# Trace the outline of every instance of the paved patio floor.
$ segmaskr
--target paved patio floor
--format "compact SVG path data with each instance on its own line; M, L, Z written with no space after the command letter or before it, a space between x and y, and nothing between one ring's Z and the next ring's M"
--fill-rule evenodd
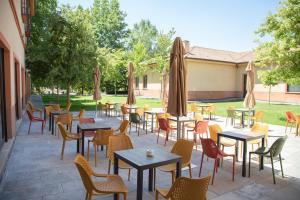
M54 136L49 133L47 127L43 135L40 132L40 124L34 124L30 135L27 134L28 126L28 119L25 115L23 121L18 131L13 150L8 162L6 173L0 187L0 199L7 200L17 199L22 200L65 200L70 199L75 200L84 199L85 191L78 172L73 162L76 155L76 142L69 142L66 144L64 160L60 160L60 154L62 142L61 137ZM223 166L216 175L214 185L209 187L208 198L217 200L256 199L268 200L273 199L300 199L300 164L299 160L300 150L300 138L290 134L286 144L283 150L283 165L285 174L285 178L281 178L280 171L276 170L277 185L273 184L271 171L269 161L265 160L266 165L263 171L258 171L258 165L254 159L251 170L251 178L241 176L241 162L237 163L236 175L234 183L231 179L231 160L225 160ZM148 133L146 136L145 131L138 137L134 127L130 135L135 147L139 147L150 148L154 146L162 148L169 151L174 143L171 140L165 148L162 140L156 145L156 133ZM129 189L129 199L135 199L136 195L136 169L131 172L131 180L127 182L127 170L120 170L120 174ZM93 156L91 152L91 159L90 163L97 172L106 173L107 171L108 162L105 156L105 152L98 151L98 164L96 168L94 167ZM157 178L156 185L160 187L170 187L171 183L171 175L157 170ZM201 154L201 146L199 146L198 151L194 150L192 159L193 167L193 176L198 177ZM147 192L148 175L146 170L144 177L144 199L148 200L155 199L155 192ZM110 126L114 128L118 127L120 120L114 117L103 117L99 119L104 121ZM278 136L284 134L284 127L276 126L270 126L270 136ZM206 175L213 170L213 160L204 161L202 176ZM224 118L218 117L210 123L220 123L224 129L233 129L230 127L225 128ZM94 197L93 199L112 199L112 195ZM33 97L34 104L42 106L39 97ZM188 176L188 170L182 170L182 176ZM270 137L269 145L277 138L275 137ZM93 116L94 112L88 112L86 116ZM275 168L280 169L279 162L276 162ZM77 125L73 125L73 131L75 131ZM230 151L229 148L224 151Z

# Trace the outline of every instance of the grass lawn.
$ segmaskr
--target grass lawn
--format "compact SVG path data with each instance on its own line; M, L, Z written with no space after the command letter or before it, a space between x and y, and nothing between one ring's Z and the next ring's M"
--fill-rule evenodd
M296 114L300 115L300 106L298 105L274 104L270 104L262 102L258 102L255 108L257 112L258 111L264 111L264 122L266 123L280 125L285 125L285 111L291 111ZM71 111L79 111L80 108L83 108L87 110L95 110L95 104L96 102L92 100L92 96L71 96L71 104L72 102ZM216 115L221 116L226 116L226 109L230 106L235 106L236 108L243 107L243 101L232 101L230 102L214 102L216 109ZM142 107L147 104L151 107L161 107L161 102L157 99L149 99L138 97L136 99L136 105ZM116 103L125 103L127 96L112 96L102 95L102 100L103 104L109 100ZM44 103L54 102L55 104L57 101L57 95L43 95L42 98ZM58 103L64 108L66 104L66 96L60 95Z

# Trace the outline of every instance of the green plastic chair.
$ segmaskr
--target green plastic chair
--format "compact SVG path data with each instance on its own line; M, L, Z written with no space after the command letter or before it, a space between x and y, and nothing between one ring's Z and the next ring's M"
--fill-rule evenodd
M250 170L251 158L251 154L256 154L260 156L265 156L270 158L271 160L272 167L273 181L275 185L276 183L274 169L273 158L279 156L280 165L281 167L282 177L284 178L283 168L282 165L281 152L284 145L286 141L287 137L288 136L286 136L278 138L275 142L274 142L270 148L265 147L261 147L257 149L257 150L253 152L249 152L249 170L248 168L249 176L250 178Z
M140 130L140 126L143 121L142 117L137 113L130 113L129 115L130 127L129 134L131 131L131 127L132 123L136 124L136 131L138 134L139 137Z

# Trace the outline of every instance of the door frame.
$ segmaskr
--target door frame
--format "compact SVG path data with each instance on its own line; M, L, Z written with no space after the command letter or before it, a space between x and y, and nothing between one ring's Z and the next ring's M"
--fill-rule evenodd
M246 96L247 92L247 87L246 89L247 81L247 74L243 74L243 79L242 77L243 85L243 91L242 89L243 94L243 98Z
M5 87L4 72L5 74L4 54L5 52L4 48L0 47L0 56L2 57L0 60L2 60L2 63L0 63L0 72L1 70L0 77L0 81L1 81L0 85L1 89L0 87L1 92L0 93L0 97L2 102L1 106L3 107L1 109L0 107L1 116L2 130L1 139L0 148L3 144L3 143L8 141L7 130L6 123L7 125L6 116L6 110Z

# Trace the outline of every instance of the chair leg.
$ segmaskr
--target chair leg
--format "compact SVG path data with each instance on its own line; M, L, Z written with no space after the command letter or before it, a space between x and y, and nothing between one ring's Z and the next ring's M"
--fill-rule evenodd
M286 133L288 125L288 120L286 123L285 133Z
M109 160L108 165L108 174L110 174L111 164L111 160Z
M217 159L215 159L213 173L212 182L212 186L214 182L214 178L217 166Z
M170 132L166 131L166 136L164 145L166 146L166 142L168 141L169 133Z
M175 172L173 171L171 171L172 179L172 185L174 183L175 179Z
M127 193L125 193L127 192L123 193L123 196L124 200L127 200Z
M284 174L282 165L282 161L281 154L279 154L280 166L281 166L282 178L284 178Z
M200 166L199 177L201 177L202 166L203 164L204 153L202 153L201 161Z
M159 193L157 189L156 191L155 200L156 200L160 199L157 197L159 197Z
M189 175L191 179L192 177L192 173L191 164L188 165L189 169Z
M42 128L41 126L42 132L43 135L44 125L44 120L42 123Z
M129 167L128 176L128 181L130 181L131 169Z
M157 145L158 143L160 131L160 129L158 129L157 141Z
M273 182L275 184L276 184L275 175L274 168L273 159L272 155L270 156L272 168Z
M90 141L88 141L88 146L87 157L87 161L89 161L90 157Z
M194 132L194 144L196 147L196 152L197 150L197 145L196 134Z
M61 160L63 160L64 151L65 145L65 140L63 140L62 148L61 153Z
M86 192L85 200L89 199L88 198L88 192Z
M232 174L232 179L234 182L235 172L235 162L236 158L237 157L233 156L233 167L232 171L233 169Z
M31 120L30 122L28 132L28 136L30 134L31 124Z
M250 174L251 160L251 154L253 153L249 152L249 157L248 170L248 176L250 179Z

